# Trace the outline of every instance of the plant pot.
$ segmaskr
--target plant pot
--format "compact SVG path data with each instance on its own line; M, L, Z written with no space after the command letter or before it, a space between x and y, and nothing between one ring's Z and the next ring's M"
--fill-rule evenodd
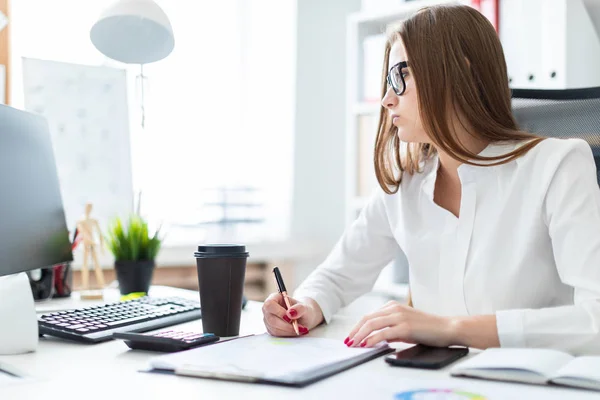
M155 265L155 260L140 260L134 261L124 260L115 261L115 269L121 295L137 292L143 292L148 293L152 278Z

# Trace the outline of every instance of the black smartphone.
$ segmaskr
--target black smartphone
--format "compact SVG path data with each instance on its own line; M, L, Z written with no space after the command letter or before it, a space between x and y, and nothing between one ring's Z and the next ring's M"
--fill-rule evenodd
M394 366L430 369L439 369L444 367L467 355L470 349L463 347L434 347L423 345L417 345L410 348L398 351L385 357L386 362Z

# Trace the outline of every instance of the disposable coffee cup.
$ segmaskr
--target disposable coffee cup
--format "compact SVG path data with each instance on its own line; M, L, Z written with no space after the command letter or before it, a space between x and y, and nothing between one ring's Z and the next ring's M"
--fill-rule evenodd
M203 329L204 333L212 333L220 337L239 336L246 265L249 254L244 245L230 244L208 244L198 246L198 250L194 254L197 266Z

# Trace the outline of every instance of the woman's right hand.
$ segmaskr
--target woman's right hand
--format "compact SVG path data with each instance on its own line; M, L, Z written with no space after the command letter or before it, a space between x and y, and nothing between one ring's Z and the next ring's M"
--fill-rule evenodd
M321 310L317 303L311 299L301 302L289 297L291 308L287 311L283 297L280 293L276 292L268 296L264 303L262 308L265 325L269 334L276 336L296 336L292 323L293 319L297 321L300 335L305 335L309 333L309 330L320 324L323 320L323 315Z

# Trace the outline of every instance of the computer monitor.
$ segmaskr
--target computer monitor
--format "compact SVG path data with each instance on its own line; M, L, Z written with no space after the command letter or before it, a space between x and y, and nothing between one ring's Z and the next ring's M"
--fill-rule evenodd
M48 122L43 117L0 104L0 277L71 261L73 257L65 217Z

